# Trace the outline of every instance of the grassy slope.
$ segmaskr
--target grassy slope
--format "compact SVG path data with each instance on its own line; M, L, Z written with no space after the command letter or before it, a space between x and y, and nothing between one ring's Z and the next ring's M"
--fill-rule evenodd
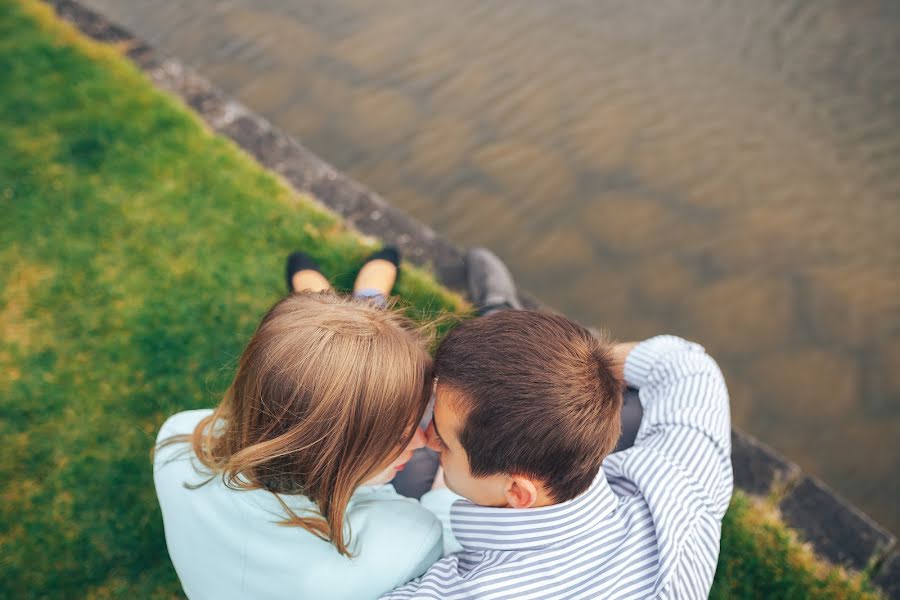
M259 317L282 293L282 260L288 249L301 248L315 254L340 288L351 284L354 266L370 248L331 216L295 194L220 137L211 136L191 113L157 90L113 48L86 40L35 0L0 0L0 295L0 415L2 499L0 506L0 597L171 597L180 594L177 580L166 555L161 523L152 489L148 453L156 430L166 416L179 410L212 405L228 382L235 360ZM817 565L778 524L739 495L727 519L714 597L854 597L863 584ZM463 306L420 271L406 270L398 289L412 309L426 315Z

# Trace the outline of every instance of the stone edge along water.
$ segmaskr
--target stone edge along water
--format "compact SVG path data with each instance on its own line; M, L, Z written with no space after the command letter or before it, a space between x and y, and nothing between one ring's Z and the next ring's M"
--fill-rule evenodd
M311 194L362 234L396 245L411 262L431 268L442 284L464 294L466 285L463 253L428 227L387 203L384 199L326 163L294 139L224 93L176 59L164 55L148 44L89 8L71 0L43 0L55 8L58 15L95 40L123 45L129 57L160 87L178 96L198 113L214 131L231 139L265 167L279 174L298 191ZM856 570L870 569L872 579L890 598L900 598L900 554L893 535L815 478L803 474L799 467L749 435L734 429L732 436L732 456L736 486L752 495L775 496L785 522L796 530L825 560ZM529 295L523 301L534 308L543 305Z

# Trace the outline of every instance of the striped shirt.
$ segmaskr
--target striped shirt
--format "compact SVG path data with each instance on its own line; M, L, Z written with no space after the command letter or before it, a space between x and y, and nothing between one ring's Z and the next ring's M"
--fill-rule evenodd
M458 499L449 510L451 530L462 550L438 561L421 577L381 597L393 599L456 599L705 598L709 593L717 563L722 520L732 495L729 398L721 371L701 346L673 336L659 336L638 344L626 358L625 383L638 389L644 414L634 447L608 456L589 490L569 501L541 508L517 509L483 507Z

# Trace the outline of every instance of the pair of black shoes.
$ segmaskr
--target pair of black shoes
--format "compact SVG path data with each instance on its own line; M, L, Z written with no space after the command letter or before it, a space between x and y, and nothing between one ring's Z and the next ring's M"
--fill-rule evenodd
M321 273L321 270L317 262L309 255L300 251L296 251L289 255L286 262L286 280L287 288L289 293L295 293L292 282L295 274L304 270L312 270ZM374 260L384 260L393 264L399 274L400 255L398 250L394 247L389 246L375 252L366 258L364 262L363 267L368 263Z

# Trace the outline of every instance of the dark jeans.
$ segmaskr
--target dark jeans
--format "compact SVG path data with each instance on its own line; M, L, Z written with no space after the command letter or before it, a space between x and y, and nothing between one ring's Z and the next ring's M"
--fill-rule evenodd
M397 492L405 496L418 499L426 492L430 490L439 464L439 454L427 447L418 449L402 471L396 476L392 482ZM633 445L641 422L643 412L636 389L628 388L624 394L623 405L621 413L622 427L622 433L614 452L626 449ZM423 421L426 425L431 417L431 411L427 410Z

